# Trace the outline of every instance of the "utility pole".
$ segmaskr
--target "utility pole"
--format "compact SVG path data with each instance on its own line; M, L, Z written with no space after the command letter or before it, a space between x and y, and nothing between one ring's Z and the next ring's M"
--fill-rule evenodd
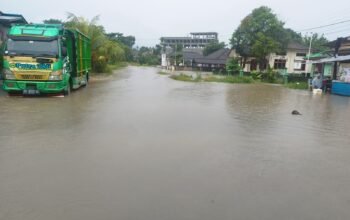
M175 44L175 68L176 70L177 62L177 44Z
M313 33L311 32L310 42L309 46L308 57L307 63L310 67L310 60L311 52L313 37ZM312 69L312 65L311 68L309 67L311 73ZM312 75L313 77L313 72Z

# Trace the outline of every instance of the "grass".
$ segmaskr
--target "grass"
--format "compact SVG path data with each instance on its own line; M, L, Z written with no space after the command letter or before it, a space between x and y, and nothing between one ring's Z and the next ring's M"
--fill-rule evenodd
M168 73L161 71L159 71L158 74L161 75L170 75Z
M293 82L295 83L290 83L283 85L286 87L291 89L295 89L306 90L308 89L308 83L306 82Z
M229 83L247 84L254 83L254 81L251 77L243 76L242 77L238 76L227 76L227 75L222 77L210 76L204 79L205 82L212 82Z
M182 74L178 75L173 75L169 77L172 78L172 79L181 81L190 82L210 82L229 83L238 83L245 84L254 83L255 81L250 77L242 76L244 77L234 76L215 76L203 77L203 78L199 75L198 77L194 78L193 77Z
M183 75L185 74L182 74L178 75L173 75L169 77L175 80L189 82L199 82L201 79L201 77L192 78L191 76Z

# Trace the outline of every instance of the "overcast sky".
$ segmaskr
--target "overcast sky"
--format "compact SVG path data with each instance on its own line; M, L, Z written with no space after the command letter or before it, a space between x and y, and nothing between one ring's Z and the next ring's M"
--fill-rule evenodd
M38 23L45 19L51 18L66 19L66 12L70 12L90 19L96 15L100 15L100 24L104 26L107 32L121 32L127 35L133 35L136 37L138 46L153 46L158 43L161 36L186 36L191 32L214 31L219 33L220 40L228 43L228 40L243 18L255 8L264 5L270 7L286 25L285 26L298 31L308 28L320 26L345 20L350 20L350 7L349 0L320 1L302 0L216 0L209 1L199 0L149 0L145 1L137 0L100 0L96 1L78 0L62 0L58 1L42 0L0 0L2 1L0 10L6 13L15 13L22 14L29 22ZM334 39L338 36L350 36L350 22L322 29L315 30L321 33L326 33L326 37L330 39Z

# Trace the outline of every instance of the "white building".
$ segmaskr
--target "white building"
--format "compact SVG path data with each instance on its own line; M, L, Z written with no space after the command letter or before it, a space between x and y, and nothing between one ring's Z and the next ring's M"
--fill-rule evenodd
M288 43L285 53L272 53L267 56L268 63L270 67L276 70L286 71L286 73L291 74L298 74L307 73L311 72L311 64L307 64L307 62L303 59L307 56L309 48L302 45L298 43ZM257 60L253 57L249 57L246 62L244 70L245 72L258 71L261 69L266 69L266 67L260 68ZM241 57L233 50L231 53L230 57Z

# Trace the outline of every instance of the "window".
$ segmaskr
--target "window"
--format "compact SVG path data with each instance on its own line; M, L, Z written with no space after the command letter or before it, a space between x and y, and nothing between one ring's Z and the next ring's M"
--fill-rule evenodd
M285 52L277 52L276 55L281 56L286 56L288 54Z
M286 67L286 60L284 59L275 59L274 64L274 69L285 69Z
M306 57L306 53L297 53L296 56L299 57Z
M14 55L35 56L50 56L54 57L58 55L58 41L56 40L47 41L27 40L15 40L9 39L7 43L7 47L8 53Z
M305 71L306 69L306 62L301 60L295 60L294 63L294 70Z

